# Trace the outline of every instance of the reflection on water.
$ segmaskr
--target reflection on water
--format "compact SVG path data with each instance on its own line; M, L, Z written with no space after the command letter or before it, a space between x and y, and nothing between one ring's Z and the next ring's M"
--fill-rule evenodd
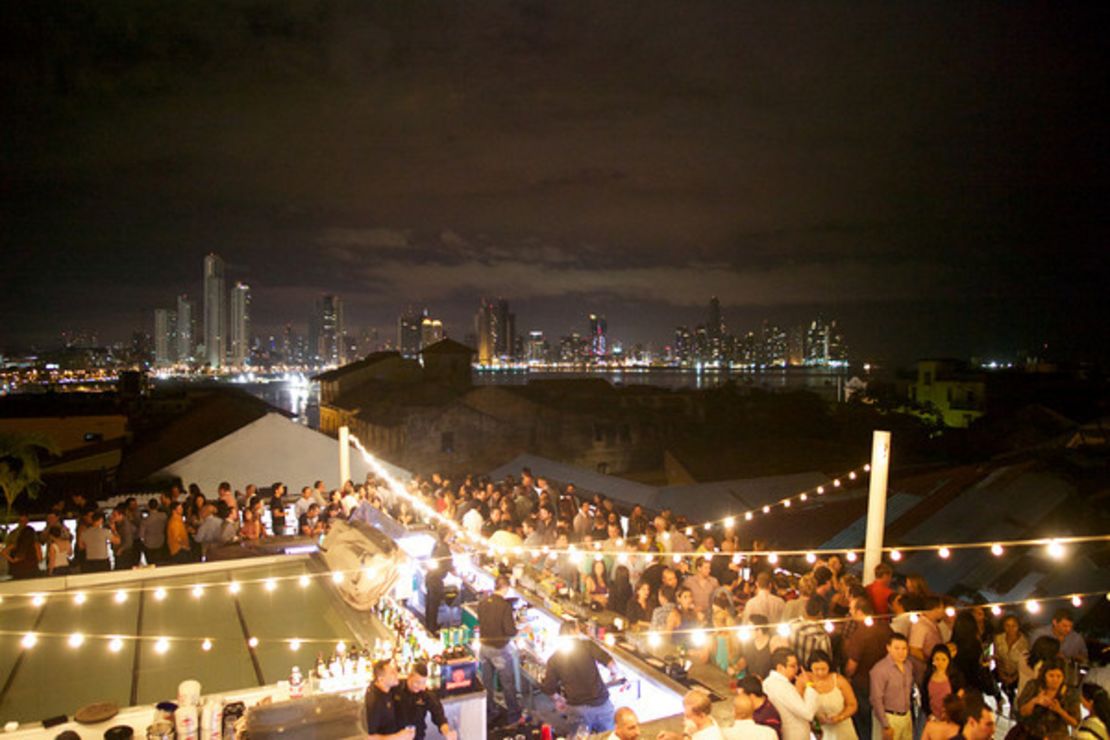
M474 372L472 376L475 385L523 385L532 380L601 378L617 386L647 385L675 389L710 389L732 382L741 387L777 391L796 389L814 392L829 401L836 401L840 396L840 388L850 375L827 370L797 368L748 374L713 372L702 372L662 369L595 372L556 372L490 371ZM319 384L284 380L275 380L270 382L235 383L236 386L293 415L296 421L314 429L319 428Z

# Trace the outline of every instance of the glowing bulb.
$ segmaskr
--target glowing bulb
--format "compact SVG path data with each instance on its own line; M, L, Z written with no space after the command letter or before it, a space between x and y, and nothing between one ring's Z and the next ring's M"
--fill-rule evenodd
M834 479L833 483L834 487L840 487L842 482L838 479Z
M692 536L694 531L692 527L687 527L686 531L685 529L685 534L688 536Z
M753 512L749 511L745 513L745 520L750 521L754 518L754 516Z
M344 654L347 648L345 642L341 640L336 645L336 652L339 654Z
M791 632L789 624L783 623L778 625L777 630L777 634L782 637L789 637Z
M902 558L902 553L898 550L892 550L890 553L890 559L895 562L899 562Z
M910 614L909 619L909 620L912 624L916 624L919 620L919 614L915 612Z
M682 558L680 554L675 554L672 558L673 562L677 564L681 562Z
M37 594L32 597L31 602L32 606L39 608L43 606L46 602L45 595Z
M163 601L166 597L166 591L163 587L159 587L154 591L153 595L156 601Z
M199 598L203 595L204 591L204 587L198 584L191 589L191 593L194 598Z
M75 649L81 647L85 641L85 637L82 633L74 632L68 638L67 643L69 647Z
M258 646L259 642L258 637L253 636L249 638L248 643L249 647L254 648Z
M331 576L334 583L338 584L342 583L344 579L344 575L342 571L334 571Z
M289 641L289 646L292 651L299 651L301 644L301 640L295 638Z
M732 563L736 564L740 564L742 560L742 556L739 554L735 554L732 558Z
M617 563L623 565L628 563L629 561L628 555L625 553L620 553L616 558Z
M803 493L799 495L799 500L803 502L807 501L808 497L806 493Z
M847 562L853 562L853 563L857 561L858 557L857 553L853 551L849 551L846 555Z
M276 580L272 579L267 579L264 583L264 589L271 592L276 589L277 585Z
M127 592L121 589L116 591L114 597L114 601L121 604L127 601L128 596Z
M734 527L735 523L734 518L730 516L725 519L724 522L725 527L730 529ZM750 511L748 517L750 519Z
M779 560L779 555L773 552L768 555L768 562L773 565L777 564Z
M241 585L236 581L232 581L229 585L229 591L233 594L238 594L241 589Z
M1041 609L1040 603L1034 600L1030 600L1026 602L1026 607L1029 612L1033 614L1039 613Z
M764 506L762 510L764 514L766 514L770 512L770 506Z
M945 613L947 617L952 618L956 617L956 608L950 606L945 609Z
M691 643L696 646L700 646L705 643L706 637L704 630L699 629L692 632L690 636Z
M1065 553L1065 549L1062 543L1055 539L1053 539L1047 544L1046 549L1047 554L1054 559L1062 559Z
M81 605L85 603L87 599L87 595L83 592L78 592L73 595L73 600L76 605Z
M154 649L156 653L161 654L165 654L169 649L169 643L168 639L164 637L159 637L156 641L154 645Z
M645 544L649 541L647 535L641 535L640 540L641 544Z
M750 627L744 626L739 628L737 633L738 639L742 641L748 641L751 637L751 631Z
M704 530L707 531L711 531L712 525L709 521L704 524Z
M303 588L307 587L310 583L310 578L306 575L301 575L298 580L299 585Z
M857 478L857 474L853 471L849 473L849 477L851 480L855 480Z
M109 640L108 645L108 650L113 653L117 653L121 651L123 647L123 642L121 638L116 635Z
M791 500L789 499L784 499L783 504L784 508L789 508L791 505Z
M1071 603L1074 607L1078 608L1082 606L1082 598L1078 595L1074 595L1071 599Z
M864 472L868 472L872 469L871 468L870 464L865 464L863 468Z
M942 547L938 549L938 554L942 559L946 559L950 557L951 553L948 547Z
M30 632L25 634L21 640L21 646L25 649L32 649L37 643L38 639L36 633Z
M995 556L1000 556L1004 553L1004 549L1001 544L995 543L990 548L991 553Z
M805 555L805 558L808 563L815 563L817 559L815 553L810 552Z
M834 631L835 627L833 622L827 619L824 623L824 627L827 633L831 633Z
M816 488L816 492L818 495L822 495L825 491L823 486L819 486Z
M212 641L207 638L203 640L201 645L201 649L206 652L210 651L212 648Z
M662 642L662 637L657 633L652 632L648 637L648 642L651 647L659 647Z
M596 553L594 557L595 562L603 561L605 556L600 553Z
M991 611L992 615L996 617L1001 616L1003 610L1000 605L995 605L991 607Z
M438 568L438 563L435 559L427 561L427 570L430 572L435 572Z

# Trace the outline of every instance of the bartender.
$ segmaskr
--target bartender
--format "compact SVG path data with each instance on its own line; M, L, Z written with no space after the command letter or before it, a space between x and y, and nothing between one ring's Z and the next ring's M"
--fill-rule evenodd
M438 533L425 576L425 625L428 631L434 635L438 633L438 610L444 599L444 578L446 574L452 571L451 551L448 542L449 533L445 528L441 528Z
M428 675L428 666L424 663L416 663L396 694L397 704L403 724L415 728L414 740L424 740L426 729L426 716L430 714L434 724L439 730L445 740L457 740L457 735L449 726L441 701L435 693L427 691Z
M497 575L494 591L479 603L476 610L479 624L480 638L479 660L487 694L487 712L493 714L496 710L496 706L493 677L495 673L501 685L506 704L507 716L506 724L513 725L520 721L522 712L515 688L515 666L517 659L516 650L512 640L517 633L512 606L506 598L511 583L505 575Z
M614 711L607 688L601 677L597 667L598 662L606 665L612 680L618 679L617 667L613 658L594 641L582 636L576 622L566 621L560 628L559 647L548 661L545 674L540 688L546 694L555 695L557 707L565 703L587 728L592 733L612 731L614 725Z
M373 664L373 683L368 687L365 697L365 703L368 740L413 740L415 733L414 727L406 727L400 714L397 710L397 700L393 693L399 682L399 672L391 660L380 660Z

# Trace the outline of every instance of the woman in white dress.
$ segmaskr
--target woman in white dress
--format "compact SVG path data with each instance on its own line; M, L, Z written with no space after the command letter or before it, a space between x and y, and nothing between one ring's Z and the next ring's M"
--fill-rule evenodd
M859 740L851 719L858 710L858 703L849 681L844 676L832 671L830 657L822 651L815 651L811 657L807 681L811 681L818 694L818 708L815 716L821 727L823 740Z

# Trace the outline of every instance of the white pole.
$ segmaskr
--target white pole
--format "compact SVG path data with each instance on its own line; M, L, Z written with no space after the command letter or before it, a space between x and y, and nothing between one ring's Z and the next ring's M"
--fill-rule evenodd
M873 434L873 443L870 470L869 500L867 513L865 551L863 570L863 582L866 586L874 580L874 569L882 560L883 537L885 526L885 513L890 456L891 432L875 430Z
M339 429L339 465L340 487L350 479L350 454L349 427L342 425Z

